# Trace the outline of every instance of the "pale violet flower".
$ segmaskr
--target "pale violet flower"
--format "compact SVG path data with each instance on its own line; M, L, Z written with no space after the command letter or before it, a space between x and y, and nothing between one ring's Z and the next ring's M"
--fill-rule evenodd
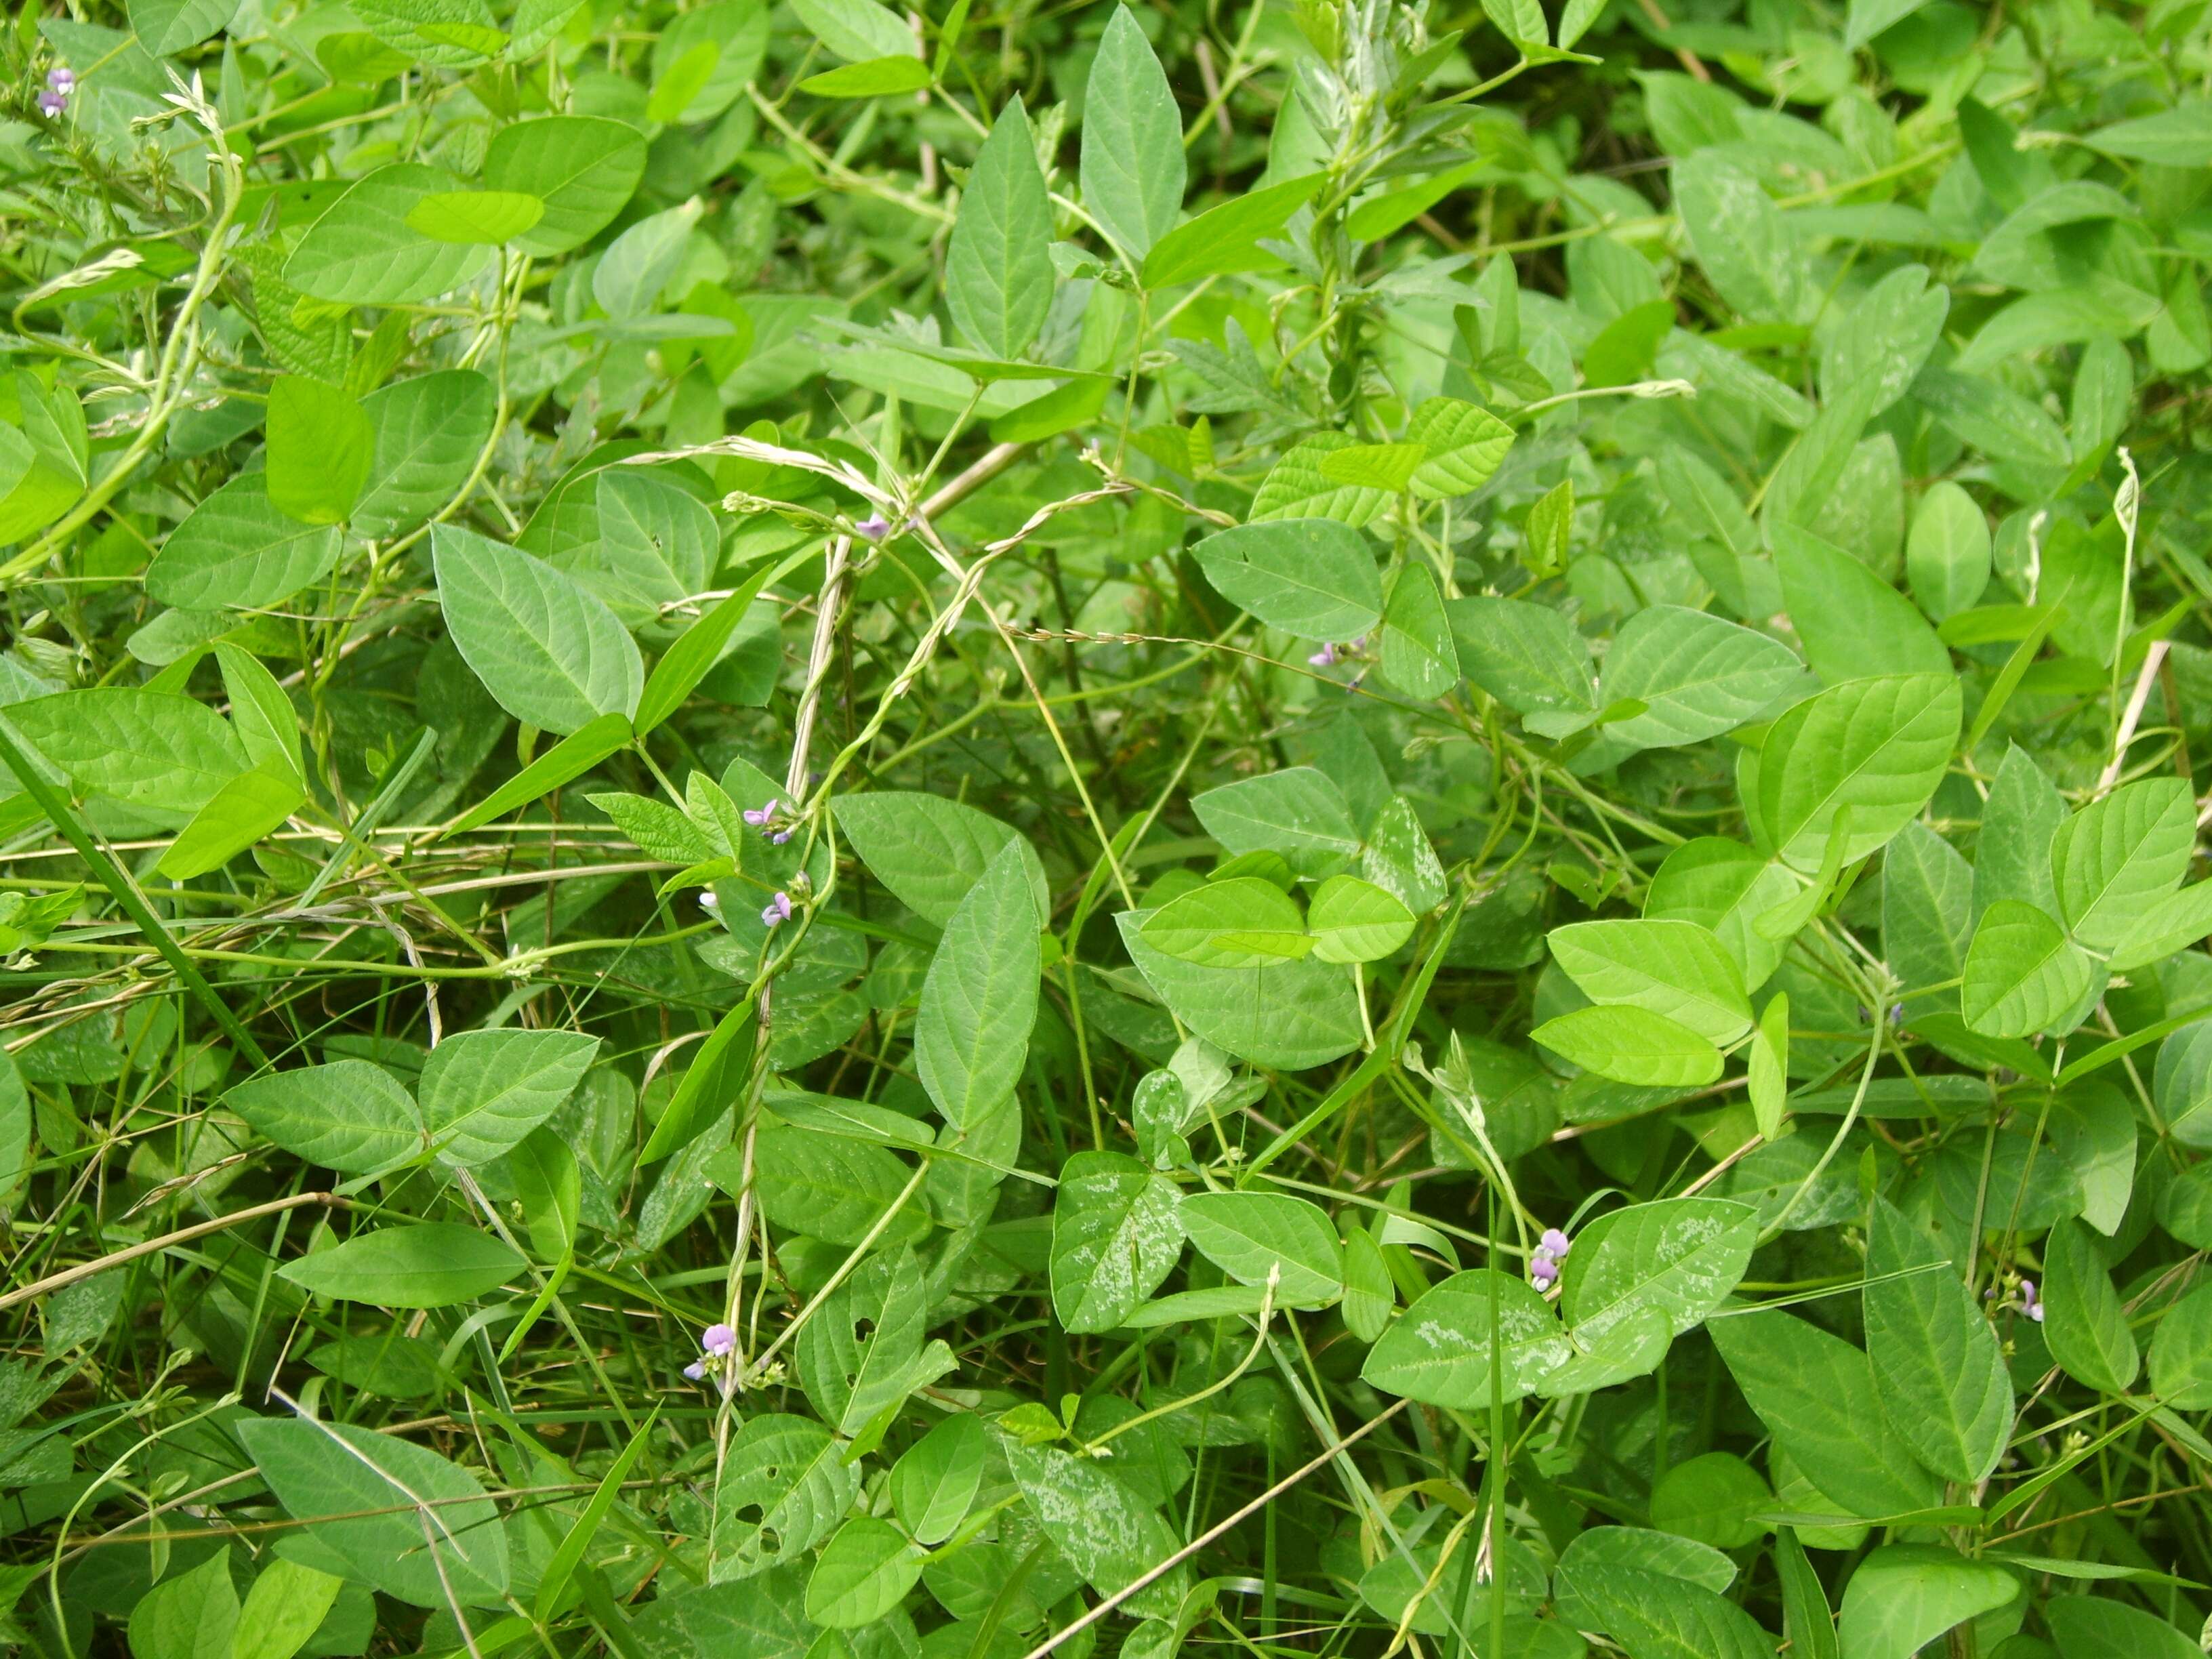
M787 893L779 890L763 909L761 918L764 926L771 929L790 918L793 913L793 908Z

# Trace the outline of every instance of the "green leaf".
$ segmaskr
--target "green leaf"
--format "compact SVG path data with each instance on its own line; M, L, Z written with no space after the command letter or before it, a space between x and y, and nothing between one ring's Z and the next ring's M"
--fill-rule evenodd
M132 29L144 50L156 58L175 55L227 28L238 8L238 0L129 0L128 16Z
M632 722L622 714L613 713L597 717L544 753L455 821L447 834L464 834L546 795L587 771L632 742Z
M1960 726L1960 691L1958 681L1948 675L1862 678L1836 686L1793 707L1771 726L1761 752L1756 786L1757 814L1785 862L1804 872L1819 868L1836 814L1848 805L1852 816L1842 856L1847 866L1879 849L1918 815L1944 776Z
M1663 1314L1676 1337L1700 1324L1729 1297L1741 1280L1758 1239L1759 1215L1753 1206L1727 1200L1697 1197L1659 1200L1610 1212L1577 1236L1561 1273L1560 1306L1577 1342L1587 1347L1601 1343L1613 1329L1651 1309Z
M1389 585L1380 634L1380 669L1384 680L1407 697L1431 702L1449 694L1459 681L1460 667L1447 613L1432 574L1423 564L1409 563L1401 568Z
M1732 1044L1749 1030L1753 1015L1735 963L1713 932L1693 921L1643 919L1582 922L1555 929L1547 938L1559 967L1595 1003L1627 1005L1661 1016L1717 1045Z
M1371 883L1347 875L1336 875L1324 880L1311 899L1307 922L1312 934L1314 954L1323 962L1346 963L1380 961L1394 954L1411 936L1416 921L1410 909L1395 895Z
M862 1473L859 1463L844 1459L842 1449L826 1429L807 1418L769 1412L746 1420L731 1441L716 1487L714 1529L709 1553L711 1579L717 1583L752 1578L786 1560L799 1559L828 1534L859 1494Z
M1553 713L1594 718L1597 712L1597 679L1588 647L1570 621L1553 608L1531 602L1486 597L1448 600L1446 606L1463 672L1475 684L1519 714Z
M2107 965L2113 974L2123 974L2156 964L2175 953L2197 944L2212 932L2212 881L2191 884L2166 901L2145 911L2113 947Z
M2154 1088L2158 1110L2175 1141L2199 1149L2212 1147L2212 1021L2197 1020L2185 1026L2161 1043L2155 1066Z
M1964 963L1960 1008L1970 1029L1987 1036L2022 1037L2057 1030L2078 1012L2101 976L2090 957L2068 939L2059 925L2035 905L2001 899L1984 910Z
M743 98L765 58L769 33L769 9L757 0L714 0L710 3L677 14L661 29L653 52L653 79L659 106L648 99L648 118L690 126L715 118ZM868 58L891 51L913 51L912 37L902 31L896 40L851 54ZM814 15L811 9L801 19L812 27Z
M556 1111L580 1081L599 1050L600 1039L570 1031L496 1029L454 1033L433 1049L424 1066L418 1093L423 1118L439 1152L450 1164L474 1168L504 1154Z
M1879 676L1950 675L1950 653L1912 605L1856 559L1802 530L1784 526L1776 532L1776 565L1790 612L1813 669L1831 686Z
M1913 383L1912 396L1958 438L1992 458L2019 465L2063 471L2070 464L2070 449L2058 424L2038 405L1994 380L1931 368L1922 370Z
M1141 934L1151 911L1122 912L1115 920L1124 947L1148 987L1191 1032L1232 1055L1276 1069L1301 1070L1325 1064L1358 1047L1365 1035L1352 977L1340 967L1311 958L1250 968L1213 968L1176 959L1151 947Z
M1988 586L1991 566L1989 525L1979 506L1958 484L1944 479L1931 487L1915 510L1907 544L1907 569L1914 598L1929 617L1939 623L1978 604Z
M1857 50L1894 25L1918 11L1927 0L1851 0L1846 20L1844 45L1847 51Z
M1454 1274L1422 1294L1389 1328L1371 1350L1361 1370L1362 1380L1382 1391L1428 1404L1465 1410L1487 1409L1493 1397L1493 1364L1502 1367L1502 1398L1509 1404L1541 1389L1574 1356L1574 1348L1548 1303L1526 1282L1485 1267Z
M1187 176L1181 119L1168 79L1133 11L1116 5L1091 67L1083 95L1079 177L1083 204L1133 266L1137 268L1179 218Z
M1265 623L1304 641L1345 641L1371 631L1382 617L1382 585L1367 544L1352 528L1328 519L1305 518L1254 523L1217 532L1200 542L1192 551L1208 580L1225 598Z
M1793 228L1751 173L1734 161L1710 150L1675 163L1673 169L1674 201L1699 264L1724 301L1748 319L1785 322L1796 320L1806 282L1806 254Z
M675 277L703 209L697 198L682 204L633 222L607 247L592 273L592 296L609 316L619 322L638 318L653 310L668 283Z
M1672 850L1652 878L1644 905L1647 918L1686 920L1711 929L1740 969L1746 989L1756 992L1780 966L1788 942L1767 938L1758 930L1757 920L1801 892L1801 883L1784 868L1736 842L1717 836L1698 837Z
M1053 1447L1008 1443L1005 1453L1017 1487L1044 1534L1082 1577L1101 1594L1117 1595L1176 1553L1180 1540L1166 1522L1126 1484L1097 1462L1079 1459ZM1190 1587L1189 1567L1181 1563L1121 1604L1134 1614L1173 1618Z
M1050 1275L1054 1310L1064 1328L1074 1334L1112 1330L1152 1294L1176 1264L1185 1237L1178 1213L1180 1194L1173 1185L1128 1157L1112 1152L1082 1152L1070 1158L1062 1170L1053 1211Z
M188 881L216 870L285 823L307 799L306 787L295 773L280 774L256 769L234 777L207 802L163 854L155 869L172 880Z
M426 1143L422 1115L410 1093L383 1068L365 1060L349 1059L289 1072L265 1074L234 1086L223 1097L224 1103L266 1139L308 1162L348 1174L363 1174L387 1168L423 1152Z
M1256 877L1242 877L1210 881L1176 897L1148 915L1140 930L1145 941L1162 954L1204 966L1243 969L1299 959L1315 949L1316 942L1295 904L1279 885Z
M2175 1410L2194 1412L2212 1408L2212 1285L2200 1285L2160 1315L2152 1335L2148 1356L2148 1374L2151 1389L2164 1405Z
M1314 173L1237 195L1161 235L1141 261L1140 284L1147 289L1156 290L1207 277L1270 269L1282 263L1280 257L1258 248L1258 241L1279 236L1291 216L1326 184L1326 173Z
M373 435L365 480L349 515L350 528L358 535L380 537L412 528L446 507L466 484L494 432L498 396L489 379L471 370L442 370L398 382L366 395L359 405L369 422Z
M1292 767L1208 790L1193 799L1191 805L1202 827L1233 855L1261 851L1280 854L1297 876L1318 878L1334 873L1360 850L1360 837L1341 791L1326 774L1313 767Z
M447 1223L427 1223L377 1228L279 1267L279 1276L313 1294L392 1308L438 1308L474 1299L495 1291L523 1272L525 1259L501 1240L473 1227Z
M2043 1604L2042 1615L2063 1659L2201 1659L2203 1649L2187 1634L2151 1613L2114 1599L2069 1595L2052 1596Z
M1908 1659L1948 1629L2010 1603L2020 1593L2020 1582L2002 1566L1964 1558L1951 1549L1928 1544L1893 1544L1876 1550L1859 1563L1845 1588L1839 1618L1841 1659Z
M1962 975L1972 935L1973 869L1948 842L1922 823L1907 824L1885 853L1881 878L1883 955L1907 990L1945 983Z
M934 795L895 791L836 796L831 809L838 828L872 873L897 899L933 927L945 927L971 889L1006 847L1024 841L1012 828L975 808ZM1042 871L1031 853L1024 861L1030 866L1030 892L1041 917L1049 905Z
M1036 161L1036 141L1018 95L1003 109L981 149L962 194L946 255L945 283L947 305L956 326L977 349L1001 358L1019 359L1035 339L1051 306L1054 283L1050 255L1054 217L1044 178Z
M1766 1005L1753 1035L1747 1067L1747 1092L1760 1136L1771 1141L1778 1139L1787 1105L1790 1053L1789 999L1779 992Z
M182 696L132 685L84 688L14 703L6 708L6 720L81 793L120 800L162 822L185 822L250 764L234 732L211 708Z
M872 0L795 0L794 10L802 22L832 53L857 63L900 52L913 53L916 46L912 31L902 19Z
M1583 1007L1539 1024L1530 1034L1533 1040L1585 1070L1612 1080L1651 1087L1698 1087L1717 1080L1723 1066L1719 1051L1705 1036L1666 1017L1634 1005Z
M872 1234L892 1244L915 1241L927 1231L927 1206L913 1198L898 1217L884 1225L886 1212L908 1185L913 1172L906 1164L884 1147L805 1127L777 1124L760 1130L754 1159L755 1183L763 1212L776 1224L830 1243L854 1245ZM707 1172L717 1185L735 1194L744 1189L742 1148L724 1147L708 1163Z
M1846 1514L1872 1519L1921 1510L1942 1501L1942 1483L1919 1466L1885 1413L1867 1353L1826 1331L1782 1312L1765 1311L1714 1319L1706 1328L1747 1402L1813 1486Z
M846 1522L820 1553L808 1582L805 1602L807 1616L817 1624L830 1629L855 1629L873 1624L894 1612L921 1575L924 1553L889 1522L863 1516Z
M1318 1308L1332 1304L1344 1290L1340 1244L1325 1212L1310 1201L1285 1194L1258 1192L1195 1193L1182 1200L1176 1217L1194 1248L1238 1284L1264 1287L1273 1281L1276 1307Z
M2166 902L2187 872L2195 842L2195 804L2188 784L2176 778L2147 778L2117 789L2065 819L2056 830L2051 849L2052 878L2060 913L2074 936L2092 949L2109 951Z
M1888 1202L1876 1196L1870 1218L1863 1303L1869 1354L1888 1420L1927 1469L1947 1479L1972 1485L1987 1477L2002 1455L2013 1423L2012 1390L1995 1332L1951 1266L1932 1243Z
M132 1659L228 1659L240 1610L226 1553L222 1551L193 1571L179 1573L154 1586L131 1610L127 1630Z
M2063 799L2026 750L2010 744L1990 787L1976 851L1973 901L1977 915L1998 899L2014 899L2056 914L2058 908L2051 872L2051 848L2057 828L2067 816Z
M321 300L355 305L394 305L425 301L453 290L477 275L490 258L486 248L436 240L413 228L408 217L420 201L455 190L459 181L439 168L410 161L383 166L350 185L309 228L284 265L283 282L302 293Z
M2170 110L2104 126L2085 136L2081 141L2100 154L2168 167L2193 167L2212 163L2212 100L2186 99Z
M342 1577L273 1555L256 1575L238 1617L228 1659L291 1659L318 1630L346 1583ZM228 1573L228 1563L218 1555L223 1572Z
M580 246L611 222L630 199L644 174L647 151L644 137L627 122L584 115L552 115L501 125L489 142L483 168L483 182L490 190L533 197L543 204L542 216L514 238L516 252L542 258ZM682 15L671 24L664 40L696 20L740 11L758 15L765 40L765 9L746 6L709 5ZM743 89L741 78L732 96Z
M941 1115L954 1129L971 1128L1011 1095L1021 1075L1037 1012L1041 925L1023 848L1012 845L998 853L951 915L923 982L915 1033L915 1063L918 1077Z
M328 575L338 562L343 538L333 521L307 525L285 514L269 496L269 474L256 471L233 479L209 495L169 534L144 574L148 594L161 603L191 610L258 609L276 605Z
M238 1422L234 1431L288 1515L308 1524L307 1537L345 1564L350 1576L412 1607L497 1607L507 1593L510 1572L507 1539L498 1510L474 1475L435 1453L400 1438L349 1425L294 1419L250 1419Z
M2079 1382L2107 1394L2123 1394L2132 1385L2140 1367L2139 1354L2124 1310L2093 1237L2081 1224L2069 1218L2056 1224L2045 1241L2040 1296L2045 1310L2042 1330L2055 1360Z
M933 1382L955 1367L952 1357L943 1341L924 1342L926 1302L921 1270L910 1249L872 1256L822 1307L821 1316L803 1328L798 1344L799 1369L810 1402L833 1431L849 1437L898 1407L914 1390Z
M448 524L433 530L434 560L444 617L457 649L503 708L527 724L563 734L578 731L599 714L629 714L638 708L643 684L642 657L610 611L574 580L542 561Z
M1669 1468L1653 1491L1650 1512L1656 1527L1720 1548L1737 1548L1756 1542L1769 1528L1756 1517L1772 1510L1776 1498L1766 1480L1741 1459L1727 1452L1710 1452Z
M968 1514L981 1486L990 1442L981 1419L972 1413L957 1413L943 1419L899 1458L890 1471L887 1487L896 1516L917 1542L934 1546L951 1537Z
M864 60L809 76L797 84L799 90L819 98L858 99L913 93L930 85L933 78L930 65L908 53Z
M1795 655L1776 641L1709 614L1674 605L1652 605L1639 611L1620 628L1605 661L1602 701L1608 705L1629 700L1644 704L1644 712L1606 725L1607 738L1641 748L1671 748L1705 740L1758 718L1801 678L1802 670Z
M1704 1586L1668 1573L1610 1563L1563 1563L1558 1592L1563 1607L1576 1626L1607 1632L1634 1659L1765 1659L1774 1644L1744 1609Z

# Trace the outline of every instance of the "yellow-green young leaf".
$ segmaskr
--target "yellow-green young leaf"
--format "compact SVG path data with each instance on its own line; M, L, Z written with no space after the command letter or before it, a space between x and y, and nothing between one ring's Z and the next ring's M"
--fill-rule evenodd
M1386 238L1427 211L1481 171L1484 164L1479 161L1453 167L1415 184L1382 191L1359 203L1345 217L1346 233L1358 241L1374 241Z
M268 401L266 461L268 499L281 512L307 525L333 525L349 517L366 480L372 458L374 432L359 403L338 387L300 376L282 375L272 384Z
M306 800L305 787L297 776L256 769L232 779L202 809L164 854L157 867L160 873L175 881L188 881L218 868L282 825Z
M1322 477L1334 482L1391 492L1404 490L1429 453L1424 444L1402 443L1354 444L1322 454L1317 464Z
M1347 875L1336 875L1323 882L1310 902L1307 923L1313 937L1313 952L1323 961L1345 963L1378 961L1393 954L1411 937L1415 920L1411 911L1396 896L1369 882Z
M1787 1107L1788 1068L1790 1048L1789 1000L1786 994L1778 992L1770 1000L1754 1032L1748 1060L1748 1095L1761 1137L1771 1140L1778 1137Z
M1735 960L1711 930L1692 921L1640 919L1586 922L1557 928L1549 935L1548 945L1561 969L1594 1002L1627 1005L1664 1017L1716 1044L1732 1044L1749 1029L1752 1012Z
M1247 968L1299 959L1316 949L1317 944L1291 898L1279 886L1258 877L1233 877L1192 889L1151 914L1139 930L1146 942L1169 957L1213 968ZM1324 957L1328 960L1353 960L1350 957Z
M1722 1054L1710 1040L1675 1021L1637 1006L1583 1007L1542 1024L1531 1033L1533 1039L1583 1069L1616 1081L1649 1086L1694 1087L1717 1081L1722 1073Z
M1423 400L1407 423L1406 440L1424 445L1429 456L1413 474L1410 485L1415 495L1429 501L1449 499L1476 490L1495 474L1513 443L1513 429L1480 406L1455 398L1438 397Z
M890 1474L889 1492L897 1517L919 1543L934 1546L951 1536L971 1507L985 1472L990 1440L979 1415L963 1412L943 1419L899 1458Z
M1853 814L1842 862L1850 864L1882 847L1923 809L1944 776L1960 727L1961 693L1958 680L1948 675L1870 678L1838 685L1792 708L1770 727L1759 756L1753 795L1759 819L1784 861L1799 871L1814 872L1821 862L1836 814L1848 805Z
M649 119L665 122L679 120L686 108L702 93L720 64L720 48L712 40L700 40L686 47L674 58L655 85L647 101L646 113Z
M799 82L799 89L813 96L837 99L857 99L915 92L930 84L932 78L929 65L910 55L893 55L848 64L809 77Z
M422 198L408 210L407 224L422 234L441 242L495 246L512 241L534 228L544 216L545 204L535 195L509 191L466 190L434 193Z
M283 282L313 298L351 305L392 305L420 301L452 290L481 270L491 255L483 247L436 241L408 225L406 217L418 201L459 187L459 181L441 168L402 161L385 167L355 182L309 228L284 265Z
M230 1650L230 1659L290 1659L317 1630L345 1583L342 1577L271 1554L255 1578L240 1611Z
M1570 556L1574 496L1572 481L1566 478L1539 499L1529 509L1523 530L1522 562L1533 572L1546 573L1563 568Z
M514 240L517 252L540 258L576 247L607 225L629 200L643 175L647 150L644 137L628 122L582 115L556 115L502 125L490 140L483 170L483 183L491 190L529 194L543 203L543 216ZM722 5L709 5L680 14L668 25L670 36L702 17L725 10ZM762 37L765 38L765 9L759 9ZM742 92L742 79L732 91Z
M1990 1037L2022 1037L2056 1030L2083 1005L2102 973L2087 953L2068 939L2057 922L2037 907L2012 899L1993 902L1984 914L1967 952L1961 986L1961 1012L1970 1029Z

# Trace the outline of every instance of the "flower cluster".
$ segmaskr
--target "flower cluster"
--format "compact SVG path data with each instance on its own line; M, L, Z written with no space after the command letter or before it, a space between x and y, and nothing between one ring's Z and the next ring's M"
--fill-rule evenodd
M39 94L37 101L40 112L49 118L58 119L66 112L70 100L77 82L73 70L63 66L57 66L48 70L45 87Z
M781 845L787 842L792 833L792 827L787 823L779 827L778 817L783 808L780 799L772 798L761 808L743 810L741 816L745 823L760 830L763 836L773 844Z
M1540 1291L1548 1291L1559 1277L1559 1263L1568 1255L1571 1246L1567 1235L1558 1228L1548 1228L1544 1231L1530 1258L1528 1271L1532 1283Z
M718 1375L726 1363L734 1355L737 1345L736 1333L729 1324L719 1322L711 1326L702 1334L702 1358L684 1368L683 1376L694 1382L702 1381L710 1375Z

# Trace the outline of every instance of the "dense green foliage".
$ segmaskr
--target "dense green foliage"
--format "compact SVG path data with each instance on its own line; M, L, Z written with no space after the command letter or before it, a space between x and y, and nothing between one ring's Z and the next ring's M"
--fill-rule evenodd
M1162 1659L1192 1651L1662 1659L2186 1659L2212 1606L2212 910L2192 762L2212 751L2212 480L2200 418L2212 359L2212 21L2204 1L1615 0L1019 5L828 0L77 0L15 10L0 142L0 980L1 1638L40 1655L210 1659L414 1653L671 1659Z

